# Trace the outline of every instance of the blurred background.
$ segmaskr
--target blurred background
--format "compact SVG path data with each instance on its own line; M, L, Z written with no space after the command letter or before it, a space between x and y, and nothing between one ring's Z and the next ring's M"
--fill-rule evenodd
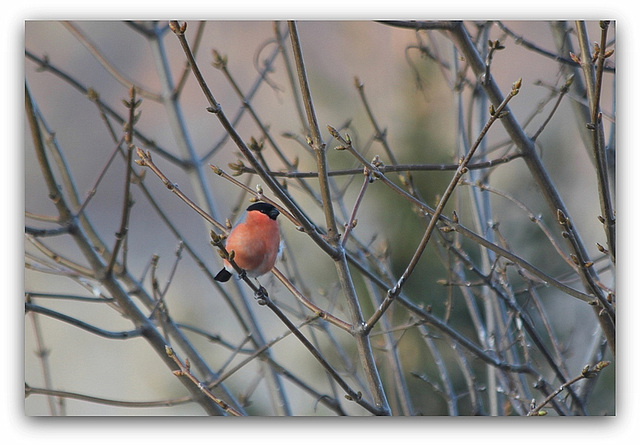
M116 21L75 22L29 21L25 23L25 80L42 118L64 155L80 196L84 198L105 171L85 211L107 246L112 246L120 223L126 166L119 155L105 168L116 146L97 106L72 83L94 91L102 102L125 117L130 82L145 90L136 129L168 155L137 139L135 144L152 152L154 161L189 197L199 196L190 175L175 159L186 159L172 116L152 95L166 96L159 51L134 25ZM328 124L349 134L368 160L379 154L389 164L377 140L354 80L363 83L367 101L400 164L452 164L459 158L458 103L452 87L452 66L458 57L446 35L438 31L422 33L367 21L300 21L298 27L318 121L329 146L328 163L332 171L359 166L347 152L333 150L336 144L325 129ZM25 380L31 387L45 387L48 372L54 389L114 400L139 401L173 400L186 396L186 392L142 338L123 341L101 338L53 318L25 316ZM317 170L313 154L303 145L305 134L293 101L293 93L283 61L277 57L264 78L260 72L277 50L273 21L240 21L188 22L187 39L198 44L197 60L212 93L230 119L244 113L234 126L245 141L264 136L224 74L213 66L212 49L225 56L231 77L246 96L258 84L250 104L285 154L302 172ZM595 175L572 105L585 99L567 95L537 141L536 147L593 258L600 256L595 243L605 244ZM557 62L519 44L494 23L486 34L506 46L492 58L491 73L505 95L519 77L523 82L521 91L509 106L530 135L544 123L565 80ZM377 181L367 189L353 235L387 260L393 274L399 278L420 240L426 226L410 205ZM164 300L172 319L240 343L241 333L232 312L191 257L183 253ZM147 200L134 186L127 250L129 271L148 285L152 256L159 256L156 276L167 281L180 243ZM301 285L318 305L348 319L332 263L315 244L284 218L279 219L286 245L281 267L305 279ZM580 372L596 341L597 323L590 307L550 287L538 289L572 377ZM176 110L182 115L187 138L198 157L231 173L229 165L241 157L214 116L205 110L209 105L192 75L187 72ZM415 414L447 415L447 402L439 393L433 355L418 346L420 332L405 327L417 320L398 310L392 320L399 332L397 346L412 391ZM513 251L555 278L570 271L528 215L509 199L491 196L492 216ZM416 304L427 306L471 338L474 334L464 304L450 304L451 287L436 284L448 275L439 249L430 245L403 292ZM144 184L209 269L217 271L222 262L209 241L209 226L147 171ZM554 220L521 159L490 171L490 185L522 203L551 227ZM45 272L37 265L42 253L26 238L25 292L92 296L91 288L63 274ZM36 302L110 331L131 330L131 322L102 304L44 297ZM203 415L202 409L194 403L165 407L122 407L69 399L63 401L66 415ZM29 128L25 129L25 211L35 215L56 216L37 161ZM212 198L211 214L219 221L234 220L249 203L248 196L206 167L204 177ZM327 380L323 371L291 335L271 348L276 361L311 382ZM255 381L248 413L268 416L273 410L257 363L249 363L226 381L231 391L241 393ZM555 53L554 38L548 21L506 21L504 26L538 47ZM601 376L588 405L591 415L615 413L613 365ZM452 172L412 172L418 192L433 207L451 179ZM175 85L185 76L186 58L174 33L166 32L160 40ZM196 334L188 337L214 370L234 359L229 349ZM310 400L299 387L285 383L295 415L332 415L325 407ZM344 190L339 216L347 218L363 180L359 175L335 177L336 190ZM294 179L287 179L288 190L316 224L324 225L323 212ZM285 334L285 327L265 309L252 305L266 340ZM47 247L84 265L83 258L68 236L44 238ZM506 134L498 123L487 136L487 160L507 154ZM611 128L614 91L613 73L605 73L602 100L606 130ZM47 396L33 395L25 399L26 415L52 415ZM340 331L334 333L343 362L358 362L351 338ZM463 224L473 225L468 186L462 186L456 210ZM275 279L265 277L274 300L293 309L295 301ZM273 170L284 169L279 157L265 144L263 155ZM49 371L43 371L36 331L41 331L48 354ZM74 82L41 67L36 60L46 60ZM603 266L602 277L607 286L615 286L612 270ZM463 376L452 370L453 386L463 393ZM247 173L237 178L252 187L261 182ZM376 308L366 298L361 301L366 319ZM587 23L591 39L599 38L598 22ZM55 224L27 219L27 225L52 229ZM367 414L355 404L344 404L348 414ZM471 414L462 394L460 415ZM334 358L330 342L322 336L327 355ZM365 283L355 277L359 293L367 293ZM105 62L98 61L88 44L99 50ZM445 363L456 359L452 354L442 351ZM468 22L469 31L480 33L478 25ZM469 245L469 253L477 259L479 252ZM468 101L474 92L466 90L462 98ZM481 376L482 366L469 356ZM317 191L316 179L307 181ZM445 68L433 58L451 64ZM110 120L117 133L123 129Z

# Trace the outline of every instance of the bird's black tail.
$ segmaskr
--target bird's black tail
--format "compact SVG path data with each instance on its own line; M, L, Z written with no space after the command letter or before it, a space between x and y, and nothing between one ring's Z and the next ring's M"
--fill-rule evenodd
M231 278L232 274L225 268L224 268L213 278L217 281L222 282L226 282Z

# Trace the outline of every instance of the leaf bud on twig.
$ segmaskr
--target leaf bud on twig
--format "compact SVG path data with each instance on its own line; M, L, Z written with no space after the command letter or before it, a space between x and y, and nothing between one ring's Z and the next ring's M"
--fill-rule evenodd
M567 225L569 220L561 209L557 209L557 218L558 222L562 225Z
M575 78L575 75L573 74L569 76L566 81L562 88L562 91L566 93L572 84Z
M249 147L250 149L254 151L259 152L263 149L263 142L261 141L259 142L252 136L250 140Z
M520 89L522 85L522 78L520 78L513 84L512 89L512 93L510 94L514 95L518 94Z
M572 52L570 52L570 57L572 61L578 64L581 64L581 59L577 55Z
M226 55L222 56L217 50L213 49L212 51L214 60L212 64L216 69L225 69L227 64L227 57Z
M245 167L244 163L240 160L238 160L234 163L230 163L228 164L229 168L233 171L232 176L239 176L243 174L244 172Z
M178 21L170 21L169 23L169 27L171 31L175 33L177 35L183 34L186 32L187 24L186 22L181 25L180 25Z
M100 96L98 92L94 89L92 88L88 88L86 95L87 96L89 100L96 102L99 100Z
M212 230L210 230L210 236L212 244L217 245L221 244L223 237Z
M331 136L337 139L341 138L340 137L339 133L333 126L329 125L327 125L327 128Z
M495 50L501 50L505 49L505 46L501 44L502 43L498 40L492 41L493 40L488 40L488 45L490 49Z
M596 41L594 44L594 51L592 55L592 63L594 63L597 61L600 51L600 47Z

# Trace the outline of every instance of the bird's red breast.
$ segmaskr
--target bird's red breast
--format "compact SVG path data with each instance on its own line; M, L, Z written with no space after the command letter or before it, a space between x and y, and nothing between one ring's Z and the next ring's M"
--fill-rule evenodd
M227 239L225 247L228 252L234 251L234 261L241 268L245 270L248 276L257 277L269 272L274 266L279 254L280 246L280 235L276 218L279 213L272 205L264 203L258 203L248 207L244 221L234 227ZM219 281L227 281L230 277L233 270L232 266L225 259L225 268L215 277Z

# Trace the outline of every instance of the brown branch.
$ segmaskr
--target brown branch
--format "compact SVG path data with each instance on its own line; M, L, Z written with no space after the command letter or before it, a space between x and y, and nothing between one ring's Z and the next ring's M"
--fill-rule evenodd
M389 165L385 164L378 167L378 170L382 173L395 173L410 172L431 171L440 172L458 170L459 164L399 164ZM471 163L467 166L467 170L479 170L491 168L511 161L523 157L523 153L512 153L495 159L481 162ZM292 171L268 171L268 174L274 177L299 178L313 178L318 177L318 173L311 171L304 172ZM327 173L329 177L338 176L350 176L362 173L362 168L352 168L354 169L331 170ZM257 173L254 169L241 163L228 164L235 174L239 175L244 173L253 174Z
M327 231L326 239L333 250L331 257L334 261L339 282L350 312L351 321L354 326L362 326L364 321L360 304L348 266L345 249L339 243L340 234L338 233L328 177L328 168L326 156L326 146L321 135L313 102L305 66L296 22L290 20L288 24L293 52L304 105L311 132L310 143L315 152L319 183ZM354 331L354 336L361 364L378 410L383 414L391 414L388 402L373 355L370 342L363 330Z
M137 86L131 81L127 79L110 63L93 42L75 25L68 21L62 22L62 24L96 59L105 69L109 74L121 84L130 89L136 88L142 96L161 103L162 99L160 95L151 92Z
M476 141L467 154L461 161L453 177L438 204L429 222L426 230L414 254L405 270L394 286L387 290L387 295L378 309L366 323L364 328L368 333L397 296L407 280L412 274L428 243L445 206L461 178L467 171L466 167L488 131L493 123L504 116L503 111L509 102L519 91L521 79L514 84L511 92L497 108L493 110L492 115L480 133ZM340 149L345 149L349 151L361 162L366 166L370 164L353 148L353 146L349 138L345 139L334 129L330 126L330 131L335 138L343 145ZM374 175L379 174L375 167L372 171Z
M560 212L568 217L569 213L558 191L541 161L533 142L526 134L514 116L510 112L502 121L505 129L514 143L524 155L525 161L542 194L545 198L551 212ZM593 308L604 331L610 348L615 355L615 312L603 292L597 284L598 279L587 251L578 233L572 225L564 225L567 241L581 267L580 275L586 288L593 293L599 304ZM457 23L449 32L453 40L478 78L484 74L484 63L466 29L462 23ZM482 87L491 102L495 104L501 103L504 99L494 79L483 79Z
M592 378L598 375L602 369L608 366L611 363L607 361L602 361L592 366L588 365L584 367L581 373L563 384L550 394L539 404L535 406L535 401L532 401L532 405L530 410L527 414L527 416L543 416L547 413L541 409L555 398L561 392L580 380Z
M615 264L616 254L616 219L611 198L610 184L605 150L604 131L600 106L603 70L605 59L613 54L613 50L606 51L606 41L609 22L605 21L600 21L601 35L600 46L596 45L596 53L592 56L590 51L585 22L581 21L577 23L579 42L582 54L579 60L584 74L590 111L590 122L586 124L592 135L592 149L596 163L597 182L603 223L609 249L609 254L613 263ZM594 70L594 60L596 65Z
M209 104L208 111L216 116L223 127L241 152L278 199L284 204L300 223L306 232L316 243L320 247L332 257L336 255L335 249L328 243L323 235L319 233L315 227L298 208L298 207L275 179L271 177L262 165L256 158L228 119L221 106L216 100L203 77L185 36L186 24L181 25L176 21L170 21L170 27L178 39L189 62L194 75Z
M345 390L347 399L353 401L361 406L368 411L376 415L389 415L388 408L379 406L375 406L366 401L360 391L353 390L347 383L323 356L309 341L301 332L271 300L266 296L260 297L259 303L268 307L287 327L300 341L309 351L338 384L341 388Z
M132 169L132 155L134 147L133 140L134 126L139 116L136 110L142 101L136 98L136 89L132 86L129 91L130 95L130 101L124 101L125 106L129 109L129 117L124 138L127 145L126 170L124 194L121 221L119 230L115 233L116 241L112 250L111 257L105 272L107 274L113 273L116 260L123 242L128 232L128 227L131 208L133 204L130 191L133 172Z
M180 190L177 184L173 183L155 164L152 159L150 151L144 151L140 148L136 148L136 151L139 159L134 162L143 167L148 167L162 182L167 188L201 216L208 222L223 232L227 230L225 226L217 221Z
M227 413L233 416L240 416L244 415L223 400L217 397L207 388L205 384L199 381L190 371L190 366L188 360L184 363L177 357L172 348L166 345L166 355L170 358L178 365L179 369L173 373L178 377L186 377L197 386L204 395L218 405L223 410Z
M280 270L274 267L272 271L273 273L285 286L306 308L310 310L318 317L334 325L347 332L352 333L353 331L353 326L328 312L320 308L306 298Z

